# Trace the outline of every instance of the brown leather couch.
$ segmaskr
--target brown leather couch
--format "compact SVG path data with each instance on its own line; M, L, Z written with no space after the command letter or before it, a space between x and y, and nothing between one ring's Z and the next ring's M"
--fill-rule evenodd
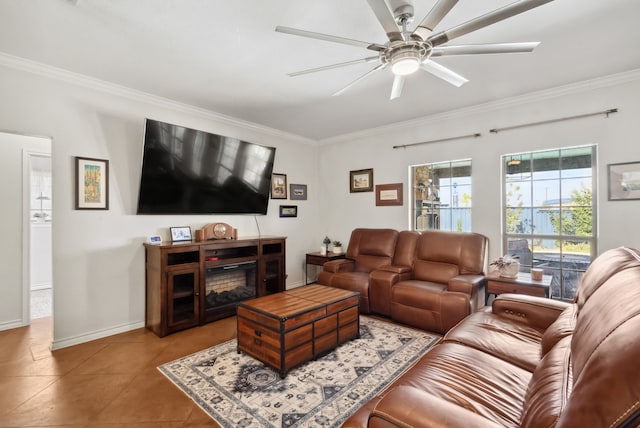
M352 232L344 259L331 261L324 264L323 269L318 276L317 283L360 292L360 313L370 313L369 282L370 273L378 268L392 264L399 232L392 229L367 229L359 228Z
M484 267L488 241L485 236L475 233L461 233L430 230L421 233L416 246L411 277L407 279L401 279L392 286L391 301L391 318L396 321L439 333L445 333L464 318L485 305L486 285L484 274Z
M446 336L411 368L347 420L342 427L495 427L499 426L544 427L640 427L640 333L640 251L621 247L604 253L593 262L583 277L573 304L544 298L510 294L500 295L487 310L474 313L448 332Z
M438 231L425 231L421 233L409 231L400 232L390 229L367 229L359 228L352 232L345 259L326 262L318 278L317 283L360 292L361 298L360 312L365 314L372 313L390 317L396 321L443 334L464 318L484 306L486 283L484 269L488 240L481 234Z

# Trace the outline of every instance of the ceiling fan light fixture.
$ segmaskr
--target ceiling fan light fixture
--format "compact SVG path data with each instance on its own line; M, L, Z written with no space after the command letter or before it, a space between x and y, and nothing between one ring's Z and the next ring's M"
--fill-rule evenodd
M391 61L392 67L392 71L394 75L403 76L411 74L417 71L420 67L421 62L421 58L419 52L413 51L403 51L405 52L400 52L393 56Z

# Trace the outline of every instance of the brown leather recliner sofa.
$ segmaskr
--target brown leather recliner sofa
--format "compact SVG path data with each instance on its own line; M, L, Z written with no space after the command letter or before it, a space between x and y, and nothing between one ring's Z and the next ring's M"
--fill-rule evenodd
M443 334L464 318L484 306L486 281L483 275L488 242L485 236L475 233L432 231L417 232L407 231L400 232L390 229L369 229L359 228L352 232L345 259L326 262L317 279L317 283L360 292L361 298L360 313L372 313L390 317L396 321Z
M343 427L483 427L509 426L532 427L640 427L640 333L640 251L621 247L604 253L595 260L584 275L573 303L523 295L503 294L494 300L490 309L474 313L449 331L444 338L411 368L347 420Z
M358 292L360 293L360 313L371 313L370 307L369 278L371 272L383 266L387 266L392 264L399 232L392 229L355 229L351 235L345 256L346 258L328 262L323 265L323 271L319 272L317 283Z

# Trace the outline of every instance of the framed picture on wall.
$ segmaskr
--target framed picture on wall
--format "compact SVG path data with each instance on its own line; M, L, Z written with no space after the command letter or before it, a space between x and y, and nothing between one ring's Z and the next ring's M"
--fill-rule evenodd
M75 209L80 210L109 210L109 161L100 159L79 157L75 157Z
M273 173L271 181L271 199L287 199L287 179L286 174L279 174Z
M297 217L297 206L293 205L280 205L279 210L279 216L282 217Z
M290 199L293 200L307 200L307 185L301 184L290 184Z
M376 206L390 206L403 205L403 183L395 183L391 184L376 185Z
M369 192L373 191L373 169L363 169L361 170L354 170L350 171L350 193L359 192Z
M628 163L608 164L608 200L612 201L627 200L636 200L640 199L640 162L626 162Z

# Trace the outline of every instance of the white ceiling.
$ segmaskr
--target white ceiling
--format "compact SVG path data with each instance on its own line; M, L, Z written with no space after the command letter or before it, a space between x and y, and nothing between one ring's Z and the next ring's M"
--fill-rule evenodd
M640 0L557 0L454 40L449 44L541 41L534 53L441 57L436 61L469 78L469 82L458 89L422 71L407 78L401 99L388 100L393 79L390 69L380 71L336 98L330 95L375 66L373 62L290 78L286 73L372 56L365 49L278 33L273 30L280 25L384 44L387 37L365 0L0 0L0 52L75 72L316 140L435 114L471 105L640 68ZM443 30L503 6L513 0L461 0L435 30ZM436 0L413 0L417 22L434 6Z

